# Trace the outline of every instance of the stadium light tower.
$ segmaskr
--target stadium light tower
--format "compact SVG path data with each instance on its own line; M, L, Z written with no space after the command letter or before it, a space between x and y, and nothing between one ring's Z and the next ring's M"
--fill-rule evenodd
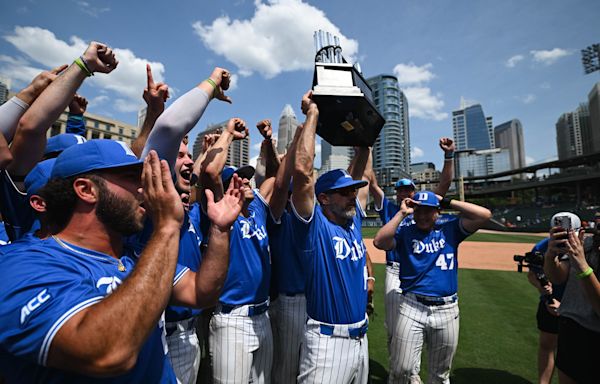
M582 58L582 62L584 69L585 74L589 74L596 71L600 71L600 44L594 44L586 48L581 50Z

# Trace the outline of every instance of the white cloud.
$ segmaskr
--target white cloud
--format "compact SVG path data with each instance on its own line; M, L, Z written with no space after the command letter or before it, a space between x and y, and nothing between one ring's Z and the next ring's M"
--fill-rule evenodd
M532 94L526 94L528 95L520 96L515 96L515 98L525 104L529 104L533 103L536 99L537 98L536 95Z
M248 164L252 166L256 169L257 165L258 155L257 156L253 156L252 159L251 157Z
M439 121L448 118L448 113L442 111L445 104L440 93L433 93L431 89L423 84L430 81L436 77L434 73L430 70L433 66L430 62L422 66L418 66L411 62L408 64L401 63L396 65L393 70L394 74L398 79L400 85L408 101L409 111L410 116L419 118Z
M424 151L420 148L415 146L411 148L411 158L414 159L419 158L424 156Z
M228 91L229 92L233 91L236 89L237 89L239 81L239 76L236 74L231 74L230 79L230 85Z
M551 50L534 50L530 51L534 61L540 63L547 65L551 65L559 59L570 55L574 52L559 48L555 48Z
M442 111L445 104L442 98L442 94L440 93L433 94L430 88L426 87L411 87L407 88L403 88L402 90L406 96L408 101L409 111L409 116L438 121L446 119L448 117L448 113Z
M249 76L256 71L266 78L272 78L283 72L299 70L308 70L313 67L315 53L313 43L313 31L321 29L336 35L340 38L344 56L352 62L358 51L358 42L343 35L338 27L329 20L323 11L300 0L269 0L265 3L255 0L255 14L249 19L238 19L232 20L226 15L213 20L212 24L204 24L199 21L193 24L194 30L207 48L238 66L238 73L243 76Z
M540 84L540 88L546 90L551 88L551 87L550 83L546 82L542 82L544 83Z
M85 1L76 1L76 3L79 7L80 11L89 15L96 18L102 13L110 11L110 8L106 7L101 7L103 8L92 6L89 2Z
M411 62L412 63L406 64L401 63L396 65L393 70L394 73L398 79L399 85L404 86L424 83L431 81L435 76L429 69L433 66L430 62L422 66L418 66Z
M514 68L517 64L518 63L524 59L524 56L520 54L513 56L506 61L505 66L509 68Z
M526 161L526 165L531 165L531 164L535 163L535 159L532 157L528 156L527 155L525 159Z
M111 99L106 95L101 95L96 97L95 97L88 101L91 106L94 106L105 103L106 102Z
M55 67L70 62L84 52L89 44L76 36L71 36L68 42L58 39L51 31L37 27L21 27L17 26L12 34L4 35L4 39L12 44L22 53L27 56L30 60L0 56L0 72L26 83L42 70L31 66L31 62L36 62L47 68ZM119 61L118 67L108 75L99 74L87 80L91 85L103 90L115 92L115 108L121 111L135 111L144 104L141 96L146 84L146 75L145 66L147 62L151 65L155 82L163 81L165 69L163 64L159 62L154 62L137 57L130 49L114 48L115 55Z

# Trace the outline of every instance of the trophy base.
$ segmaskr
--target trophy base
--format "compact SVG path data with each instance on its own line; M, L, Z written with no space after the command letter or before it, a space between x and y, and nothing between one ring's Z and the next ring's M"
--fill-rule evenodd
M313 99L319 108L319 121L317 127L317 134L332 145L337 146L373 146L380 132L384 125L385 121L370 98L372 93L366 82L353 66L346 64L316 63L315 74L313 82Z

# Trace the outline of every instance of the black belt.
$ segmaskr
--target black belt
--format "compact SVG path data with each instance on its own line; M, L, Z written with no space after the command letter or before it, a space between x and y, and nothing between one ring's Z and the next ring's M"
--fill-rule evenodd
M267 311L269 306L268 302L255 305L248 305L248 316L253 316L261 314ZM221 313L226 314L230 313L235 309L245 305L235 305L221 304Z
M422 304L429 306L439 306L454 303L458 300L457 294L447 297L430 297L418 295L415 294L414 296L417 301Z

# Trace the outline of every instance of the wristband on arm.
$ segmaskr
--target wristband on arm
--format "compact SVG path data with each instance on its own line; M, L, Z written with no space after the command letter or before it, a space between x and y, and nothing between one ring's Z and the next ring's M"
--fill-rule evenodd
M445 197L444 196L440 202L440 207L444 209L446 209L450 208L450 205L452 201L452 199Z
M593 271L592 267L588 267L586 270L576 275L577 279L579 279L580 280L590 276L593 272Z

